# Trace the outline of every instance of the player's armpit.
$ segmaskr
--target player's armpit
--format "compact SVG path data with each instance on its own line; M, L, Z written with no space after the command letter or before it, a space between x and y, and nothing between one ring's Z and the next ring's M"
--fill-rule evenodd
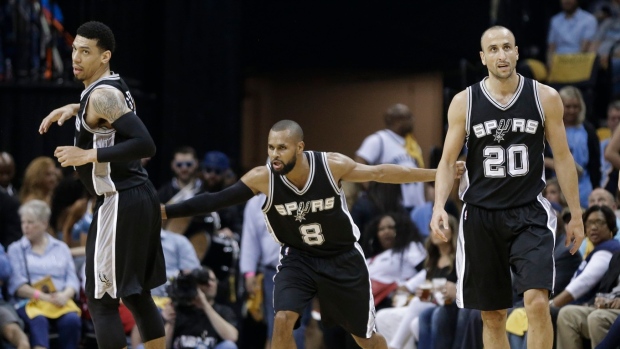
M100 88L92 92L89 101L89 105L99 118L106 120L110 123L114 123L120 117L130 111L125 101L124 95L118 89Z

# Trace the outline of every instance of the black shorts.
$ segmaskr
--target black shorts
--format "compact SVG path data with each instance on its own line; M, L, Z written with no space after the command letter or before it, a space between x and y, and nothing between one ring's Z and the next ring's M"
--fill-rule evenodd
M153 185L148 181L142 185L99 198L95 207L93 218L87 238L86 249L86 293L89 298L101 299L106 292L114 299L140 293L144 290L150 290L166 282L165 266L161 242L161 219L159 199Z
M313 298L317 296L320 304L321 318L322 323L326 326L340 325L348 332L362 338L369 338L375 330L375 312L368 270L365 259L360 247L356 243L356 248L331 258L317 257L310 256L305 252L288 247L282 247L280 264L277 273L274 278L275 285L274 294L274 311L294 311L301 315Z
M501 210L490 210L466 204L462 211L456 261L458 279L457 288L457 305L462 308L485 310L498 310L513 307L513 286L519 296L529 289L546 289L553 292L555 275L554 256L556 217L548 201L539 195L538 201L516 208Z

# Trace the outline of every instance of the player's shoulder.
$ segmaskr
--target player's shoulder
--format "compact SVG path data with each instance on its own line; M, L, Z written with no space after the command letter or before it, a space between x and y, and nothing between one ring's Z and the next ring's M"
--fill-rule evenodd
M557 90L550 86L536 81L534 84L534 88L537 89L537 93L541 102L543 106L547 103L553 103L561 100L560 96Z
M469 94L468 89L465 89L459 92L452 98L451 105L456 106L466 106L469 98L468 95Z

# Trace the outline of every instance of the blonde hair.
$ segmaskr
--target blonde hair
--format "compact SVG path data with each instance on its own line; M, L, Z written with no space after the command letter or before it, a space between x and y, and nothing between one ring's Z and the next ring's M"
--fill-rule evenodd
M44 187L44 183L47 170L51 167L55 167L55 163L53 159L45 156L34 158L27 167L24 176L24 181L20 193L20 200L23 204L27 198L33 198L45 200L50 193L45 192Z
M580 105L580 110L577 121L577 124L581 124L584 122L586 114L586 106L581 91L577 87L573 86L565 86L559 90L560 96L564 98L572 98L577 99Z

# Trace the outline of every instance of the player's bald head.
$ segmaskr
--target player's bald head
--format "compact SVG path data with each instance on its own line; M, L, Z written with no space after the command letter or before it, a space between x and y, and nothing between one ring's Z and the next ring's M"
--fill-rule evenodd
M512 46L516 46L516 40L514 35L507 27L496 25L498 26L493 26L484 31L481 37L480 42L481 48L484 53L485 49L485 40L492 37L499 35L503 36L507 36L512 44Z
M290 120L281 120L272 126L271 131L277 132L284 131L289 131L289 135L294 142L299 142L303 141L304 136L303 131L299 124L294 121Z

